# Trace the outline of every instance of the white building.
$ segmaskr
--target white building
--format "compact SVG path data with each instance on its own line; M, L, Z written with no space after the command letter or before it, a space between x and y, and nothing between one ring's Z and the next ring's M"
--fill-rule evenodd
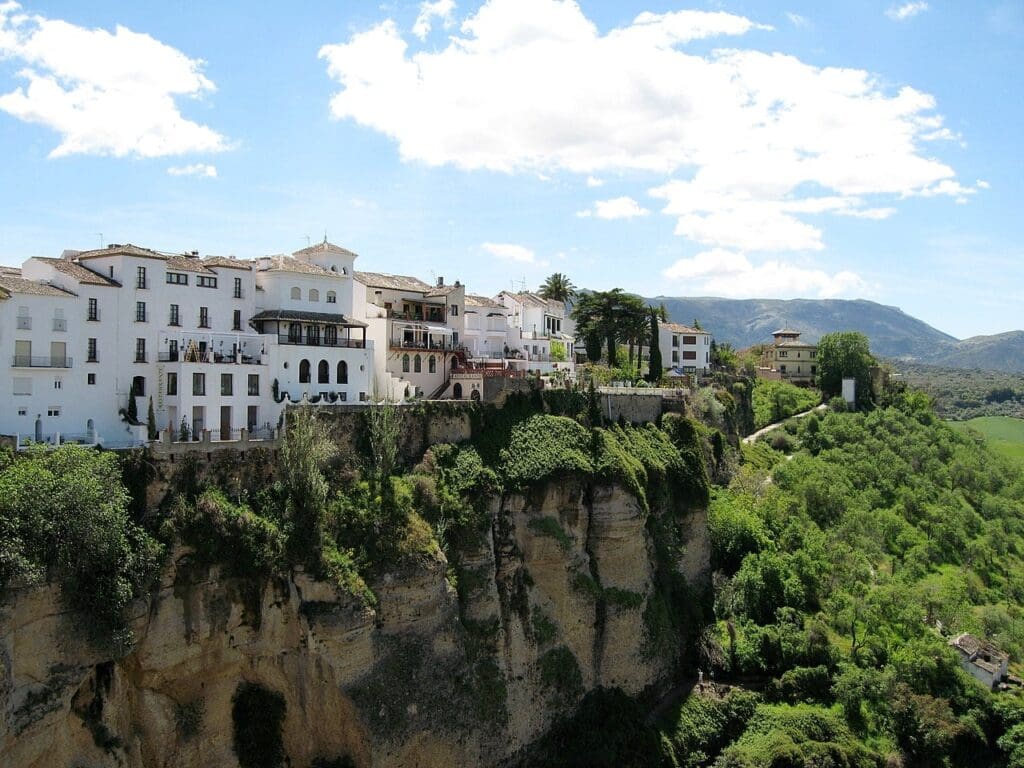
M467 293L465 298L464 339L467 354L471 361L481 364L498 364L513 356L520 357L522 352L521 332L518 326L512 323L513 311L496 299Z
M573 371L574 367L575 349L575 324L568 315L564 304L559 301L545 299L536 294L528 292L513 293L503 290L496 299L510 311L509 323L520 331L522 358L521 366L526 370L548 373L557 370Z
M447 387L451 370L466 359L463 343L464 331L465 288L458 281L446 286L442 277L433 286L414 277L370 272L356 272L357 293L362 292L365 300L365 317L376 352L374 358L377 381L382 383L393 398L416 396L437 397Z
M706 373L711 367L711 334L703 330L675 323L659 323L658 328L659 344L663 366L666 370L678 369L686 373Z

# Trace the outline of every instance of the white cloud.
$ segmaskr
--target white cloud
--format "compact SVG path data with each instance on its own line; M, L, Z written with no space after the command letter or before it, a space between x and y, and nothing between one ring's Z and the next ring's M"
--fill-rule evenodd
M47 126L61 135L60 143L50 152L50 158L76 154L153 157L226 150L225 138L211 128L183 118L175 100L179 96L199 98L217 89L202 72L203 63L149 36L117 25L113 34L103 29L89 29L58 20L21 13L17 3L0 3L0 57L23 63L18 75L28 84L0 96L0 109L19 119Z
M494 243L486 242L481 245L482 249L491 255L503 260L521 263L526 263L531 264L536 263L536 258L533 251L521 245L505 243Z
M810 23L808 19L802 15L791 12L786 12L785 15L792 25L800 28L807 27Z
M421 40L425 40L432 28L434 18L441 20L445 28L450 28L453 23L453 15L456 5L454 0L434 0L433 2L427 1L420 3L419 12L412 29L413 34Z
M984 180L976 180L976 187L979 189L983 189L985 190L990 189L990 183Z
M649 215L650 211L640 206L633 198L626 196L616 198L595 202L591 208L577 212L577 217L586 218L593 216L607 220L627 219Z
M217 178L217 170L215 165L198 163L182 166L172 166L167 169L168 174L174 176L197 176L211 178Z
M682 284L690 295L710 295L738 298L772 297L785 298L809 297L828 298L863 295L870 288L861 277L850 271L841 271L831 274L819 268L797 266L773 260L754 265L744 254L720 249L713 249L678 261L662 272L663 276L670 281Z
M929 3L918 0L913 0L902 5L890 7L885 13L891 19L897 21L903 21L911 18L929 9Z
M677 219L676 232L703 244L751 252L823 249L823 225L806 217L823 214L879 219L893 214L891 203L957 180L954 169L921 148L928 141L958 138L945 127L932 96L908 86L894 89L864 70L810 65L793 56L732 47L699 54L687 48L690 41L771 29L750 19L725 12L686 11L640 14L630 23L603 33L570 0L488 0L459 27L442 50L412 50L391 19L320 50L330 76L342 86L329 103L334 118L351 120L393 138L403 160L512 173L572 172L598 181L604 173L648 173L658 179L650 194L664 201L663 211ZM947 184L939 193L962 197Z
M595 188L603 186L605 182L601 179L593 176L588 176L586 180L586 186L590 188Z

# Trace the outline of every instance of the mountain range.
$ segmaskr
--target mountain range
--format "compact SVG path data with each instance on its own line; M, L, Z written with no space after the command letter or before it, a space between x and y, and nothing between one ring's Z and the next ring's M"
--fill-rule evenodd
M999 334L958 339L937 329L897 308L865 300L824 299L820 300L730 299L706 297L658 297L645 299L652 307L664 303L672 322L691 324L696 320L720 342L727 342L740 349L756 344L770 342L772 332L785 326L802 331L804 339L814 342L827 333L847 330L860 331L869 338L872 351L878 357L947 367L1024 372L1024 331L1012 331Z

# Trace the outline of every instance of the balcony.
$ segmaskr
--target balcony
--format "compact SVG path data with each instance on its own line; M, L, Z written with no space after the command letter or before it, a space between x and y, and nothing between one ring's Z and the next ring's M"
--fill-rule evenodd
M450 340L444 340L417 338L406 338L398 339L392 338L390 341L390 346L397 349L450 351L454 351L460 348L460 345L455 344Z
M309 336L305 335L297 336L291 336L288 334L278 334L278 343L282 345L291 345L348 348L365 348L365 340L340 337L335 339L328 340L322 336Z
M25 316L18 316L17 319L17 329L22 330L32 330L32 324L31 317Z
M186 353L185 351L179 350L174 352L167 351L158 353L157 361L162 363L171 362L200 363L258 365L263 364L260 355L249 355L241 353L230 353L224 354L210 351Z
M46 356L14 355L12 365L13 367L28 368L59 368L63 369L72 367L72 358L67 356L56 357Z

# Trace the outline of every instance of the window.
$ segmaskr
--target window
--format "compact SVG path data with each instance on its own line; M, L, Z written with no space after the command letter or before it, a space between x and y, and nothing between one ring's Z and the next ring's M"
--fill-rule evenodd
M168 272L166 274L166 283L171 284L184 285L188 285L188 275L180 273Z
M51 407L47 409L47 413L48 417L58 417L61 415L61 411L60 407Z
M696 340L696 336L683 336L683 345L696 345L697 341Z
M233 310L233 330L241 330L241 310Z
M679 337L676 335L672 335L671 339L672 341L671 347L676 348L679 346Z
M58 390L62 389L62 379L58 378L57 378L55 379L54 380L54 390Z
M97 338L88 338L87 347L87 362L97 362L98 358L97 351Z
M696 351L692 350L683 350L683 360L696 360Z
M88 373L87 376L87 385L96 385L96 373Z
M786 374L786 367L785 365L781 365L780 368L780 372L784 374L785 372Z
M260 392L259 381L259 374L248 374L248 396L259 396Z
M406 373L410 372L410 359L408 354L404 354L402 358L402 372Z
M177 389L178 384L177 373L173 372L169 372L167 375L166 394L169 396L175 396L178 394Z
M348 384L348 369L346 361L339 361L337 365L337 383L342 384Z
M780 358L784 358L788 357L788 352L784 350L780 350L776 355Z
M324 329L324 342L326 345L333 346L337 344L337 326L326 326Z
M289 328L288 338L291 343L301 343L302 339L302 327L298 324L291 324Z
M212 276L198 275L196 279L196 285L202 287L217 288L217 278Z
M432 355L428 360L428 371L432 374L436 373L436 357Z
M679 361L679 355L678 351L674 350L672 352L672 363L678 363Z
M136 302L135 322L146 322L146 306L145 302L138 301L140 302Z
M454 304L452 305L451 306L451 313L450 311L451 316L458 316L458 306Z
M414 372L419 373L422 371L422 361L421 357L418 353L414 358Z
M177 304L171 304L169 311L169 326L179 326L180 322L179 305Z
M135 357L135 362L139 362L143 363L146 362L146 342L145 338L136 338Z
M299 383L310 383L311 379L311 369L310 362L304 359L300 362L299 373Z
M98 306L98 300L94 298L88 298L88 306L87 321L98 321L99 317Z
M192 394L195 396L205 396L205 374L196 372L192 376Z
M142 266L137 266L137 274L136 287L139 289L143 289L147 288L146 267Z
M316 289L310 289L308 293L308 300L311 302L319 302L319 291Z
M146 396L146 381L144 376L135 376L132 380L130 395L138 397Z
M233 297L237 299L242 298L242 283L241 278L235 277L233 280Z
M298 287L292 287L290 290L290 296L291 300L301 300L301 289Z
M199 322L199 328L210 328L209 312L208 307L200 307Z
M336 303L336 291L328 291L326 295L326 303L332 304Z
M19 416L26 416L27 414L27 408L23 407L19 407L17 412Z
M168 342L168 361L178 361L178 341L175 339L169 339Z
M17 396L20 395L32 395L32 380L28 378L17 377L13 379L13 394Z
M225 373L221 375L221 381L220 394L223 396L233 396L233 374Z
M325 383L329 383L329 365L326 360L321 360L318 365L318 383L324 384Z

